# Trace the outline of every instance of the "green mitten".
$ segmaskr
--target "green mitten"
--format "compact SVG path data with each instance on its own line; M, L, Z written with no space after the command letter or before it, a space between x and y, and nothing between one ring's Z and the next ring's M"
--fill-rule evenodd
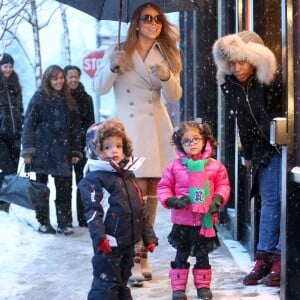
M213 227L213 223L212 216L210 213L205 214L203 215L202 224L205 228L211 228Z

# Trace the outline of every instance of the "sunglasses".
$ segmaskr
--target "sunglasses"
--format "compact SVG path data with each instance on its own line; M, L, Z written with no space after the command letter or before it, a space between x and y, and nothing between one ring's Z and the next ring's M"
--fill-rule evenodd
M147 15L147 14L142 16L138 19L140 20L145 24L151 24L153 20L154 20L156 24L162 24L163 22L162 16L160 15L153 16L151 15Z

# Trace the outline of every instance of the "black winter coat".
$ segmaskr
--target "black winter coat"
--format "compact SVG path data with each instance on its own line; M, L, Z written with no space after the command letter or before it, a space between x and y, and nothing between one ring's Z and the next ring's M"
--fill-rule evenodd
M81 143L82 151L84 150L85 144L85 138L87 130L91 124L95 123L95 121L93 104L93 100L91 96L85 91L84 87L80 82L79 85L77 89L73 90L71 90L71 94L75 101L77 106L80 118L81 136Z
M89 172L80 182L78 186L80 190L84 205L85 210L85 214L94 248L108 235L113 236L117 241L118 247L132 246L142 239L146 245L153 243L157 244L158 240L149 221L148 214L146 211L144 203L134 175L131 171L125 171L121 174L116 172L107 171L103 170ZM108 162L103 162L105 166Z
M17 74L13 71L9 78L4 78L0 73L0 167L1 171L0 176L0 186L5 175L17 173L21 146L21 133L23 122L23 109L21 89Z
M283 107L282 102L281 87L279 83L279 78L273 82L270 86L260 83L253 76L249 81L246 89L241 85L233 75L225 76L225 83L221 86L226 104L237 116L240 140L242 145L243 155L246 160L252 160L253 165L257 167L262 163L267 165L275 150L274 147L270 145L270 122L275 117L283 116Z
M22 140L23 149L21 153L23 157L29 155L33 157L30 170L40 174L47 174L57 176L72 176L72 156L82 157L80 142L79 114L75 108L70 112L63 98L58 95L48 100L46 94L42 91L38 91L33 95L26 112Z
M22 128L23 122L23 112L22 95L17 86L17 77L14 72L13 72L9 79L4 78L0 74L0 138L12 138L16 137L20 140Z

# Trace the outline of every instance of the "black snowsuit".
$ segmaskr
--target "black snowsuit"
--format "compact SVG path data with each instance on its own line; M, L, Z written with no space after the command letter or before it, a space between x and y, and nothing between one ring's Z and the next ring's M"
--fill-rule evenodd
M145 245L152 243L157 244L158 240L149 221L138 185L134 174L130 171L124 171L118 172L108 169L109 162L99 161L99 166L97 171L88 172L86 176L82 179L79 185L85 209L85 215L93 244L94 254L92 261L94 278L91 289L88 296L88 300L126 300L132 299L130 290L127 286L133 265L134 251L134 245L143 238ZM116 241L116 247L111 243L113 249L111 253L104 253L96 247L101 241L111 235Z

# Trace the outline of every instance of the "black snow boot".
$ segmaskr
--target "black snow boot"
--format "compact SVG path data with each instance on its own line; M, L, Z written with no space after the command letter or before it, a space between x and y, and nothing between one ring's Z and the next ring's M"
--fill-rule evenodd
M197 295L198 299L204 300L208 300L212 299L213 295L212 297L212 293L210 289L211 288L207 288L203 287L204 288L198 288L197 291Z
M173 293L172 300L187 300L187 297L185 293L185 290L175 290L177 291L173 291Z

